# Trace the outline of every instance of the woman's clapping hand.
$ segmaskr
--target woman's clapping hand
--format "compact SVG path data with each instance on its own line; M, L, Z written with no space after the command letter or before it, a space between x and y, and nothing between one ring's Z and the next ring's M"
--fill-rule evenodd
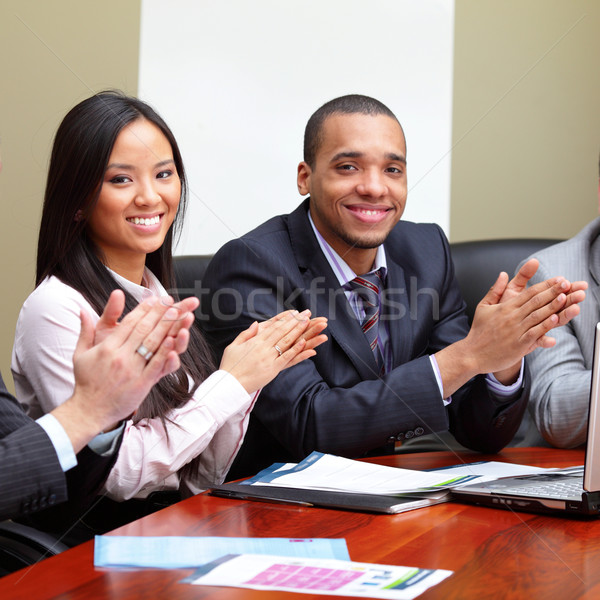
M246 330L239 334L236 338L224 351L220 367L233 375L250 394L272 381L283 369L294 365L316 354L315 348L328 339L322 332L327 327L327 319L320 317L310 320L310 311L306 310L301 313L297 311L285 311L262 323L255 322Z

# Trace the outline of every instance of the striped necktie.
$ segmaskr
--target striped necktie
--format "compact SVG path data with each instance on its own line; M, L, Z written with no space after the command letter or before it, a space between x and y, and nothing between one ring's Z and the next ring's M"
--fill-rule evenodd
M368 341L377 363L379 367L383 367L383 361L381 353L378 347L378 329L380 300L379 294L381 283L381 276L379 270L365 275L359 276L348 282L348 286L359 296L362 302L365 315L361 325L363 331Z

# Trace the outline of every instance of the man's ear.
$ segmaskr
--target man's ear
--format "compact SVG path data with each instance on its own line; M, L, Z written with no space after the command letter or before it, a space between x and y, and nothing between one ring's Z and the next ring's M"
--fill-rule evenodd
M297 181L297 185L299 193L303 196L307 196L310 192L310 185L311 167L304 161L298 164Z

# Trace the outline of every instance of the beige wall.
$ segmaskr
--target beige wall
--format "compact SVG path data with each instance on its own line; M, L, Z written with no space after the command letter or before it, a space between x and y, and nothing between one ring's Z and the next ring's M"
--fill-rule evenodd
M592 0L456 0L454 99L450 237L452 241L506 237L570 237L597 214L598 156L600 148L600 2Z
M41 209L47 164L53 134L62 118L69 108L94 92L106 88L119 88L131 93L137 92L140 9L140 0L105 0L101 2L57 0L46 2L35 0L0 0L0 150L4 166L0 179L0 203L3 217L0 221L0 271L2 275L2 310L0 316L0 367L9 388L13 388L10 373L10 355L16 319L21 304L33 288L38 224Z

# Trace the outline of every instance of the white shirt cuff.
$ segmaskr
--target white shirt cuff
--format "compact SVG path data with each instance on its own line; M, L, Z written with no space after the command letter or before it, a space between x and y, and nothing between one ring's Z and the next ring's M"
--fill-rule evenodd
M440 371L439 372L439 367L436 360L434 355L430 355L429 357L438 386L440 394L443 400L444 406L446 406L450 404L452 400L451 396L447 398L443 398L443 384Z
M70 440L65 430L58 420L52 415L48 413L36 420L36 421L45 431L49 437L54 447L58 457L59 462L63 471L67 471L77 465L77 460Z
M503 398L509 398L516 395L520 390L523 383L524 363L524 359L522 359L518 378L516 382L508 386L501 383L491 373L486 375L486 383L489 389L497 396ZM438 365L434 355L430 355L430 359L434 373L440 392L440 396L443 396L443 385ZM442 398L445 406L449 405L452 400L451 396L448 398Z
M496 395L503 398L507 398L515 395L521 388L523 383L524 363L524 359L521 359L521 364L518 378L516 382L508 386L506 386L498 381L493 374L486 374L486 382L490 390Z
M103 456L108 456L114 453L116 449L116 443L121 433L124 429L125 424L123 421L120 426L109 432L101 433L96 436L88 443L88 447L97 454Z

